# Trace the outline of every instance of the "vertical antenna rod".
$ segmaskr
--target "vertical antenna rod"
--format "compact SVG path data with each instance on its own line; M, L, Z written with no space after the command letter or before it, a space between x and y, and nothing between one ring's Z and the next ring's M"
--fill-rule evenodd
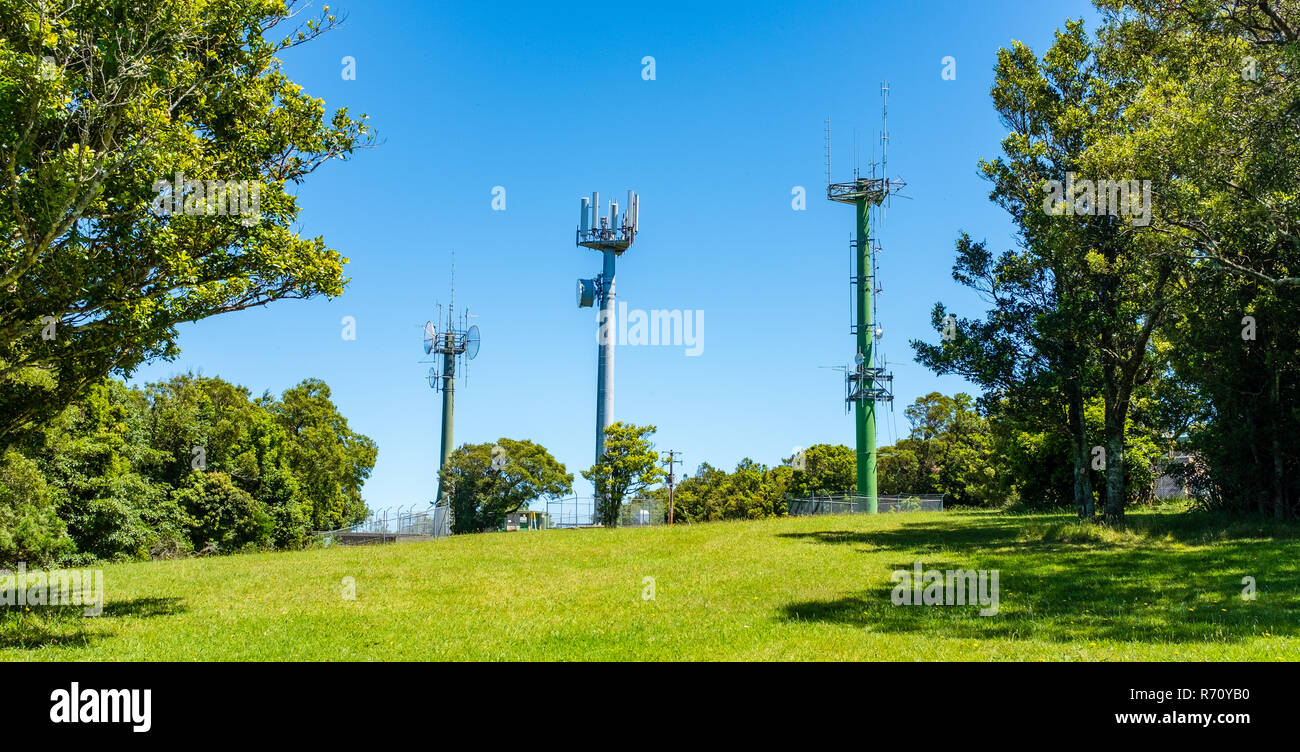
M453 249L451 264L450 295L447 326L441 335L444 340L438 348L442 353L442 374L443 382L440 463L437 501L445 506L449 501L450 486L445 476L448 470L449 458L454 442L454 414L456 355L456 338L453 329L454 291L454 282L455 266Z
M882 147L882 177L888 179L887 168L887 149L888 141L887 118L887 96L889 91L888 82L884 81L881 88L882 92L882 131L881 135Z
M825 151L826 173L826 184L829 186L831 182L831 141L830 120L829 117L825 120Z

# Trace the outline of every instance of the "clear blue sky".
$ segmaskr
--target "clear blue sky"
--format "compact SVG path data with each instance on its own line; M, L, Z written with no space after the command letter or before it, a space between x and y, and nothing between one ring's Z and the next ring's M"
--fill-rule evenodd
M1020 39L1041 55L1066 17L1095 17L1087 1L558 3L347 0L330 5L350 15L344 28L286 55L286 72L328 107L369 114L383 144L320 170L301 188L300 230L350 257L348 291L336 300L286 301L181 327L181 357L143 367L132 381L151 381L192 370L277 394L308 376L324 379L353 428L377 440L380 457L364 493L372 509L423 503L434 497L441 400L425 382L420 328L448 296L451 251L456 251L456 307L468 306L484 334L482 350L456 394L456 444L507 437L539 441L575 474L578 494L591 493L578 473L593 460L596 355L593 313L574 304L574 280L598 273L599 256L573 244L579 197L600 190L603 202L632 188L641 194L641 234L619 265L617 294L630 308L704 311L704 352L688 358L680 347L618 347L615 419L658 425L657 446L682 450L688 473L702 460L730 469L743 456L775 465L797 445L853 442L853 421L844 413L842 374L820 366L845 365L855 353L849 326L849 241L854 211L824 199L824 119L832 119L833 179L851 178L854 131L865 167L880 127L880 81L889 79L889 172L909 183L880 228L883 350L895 374L893 421L886 410L879 437L883 446L907 429L902 409L921 394L975 390L956 377L937 377L912 361L909 338L936 339L927 317L936 300L965 313L979 312L977 299L950 279L954 239L962 229L1000 249L1013 243L1011 226L976 173L977 160L996 156L1003 133L988 96L997 48ZM807 211L791 210L792 187L807 188ZM341 58L356 57L357 80L343 80ZM341 338L343 316L356 317L356 341ZM492 211L492 188L506 188L506 211ZM941 79L943 57L956 58L957 80ZM643 81L641 59L654 56L657 80Z

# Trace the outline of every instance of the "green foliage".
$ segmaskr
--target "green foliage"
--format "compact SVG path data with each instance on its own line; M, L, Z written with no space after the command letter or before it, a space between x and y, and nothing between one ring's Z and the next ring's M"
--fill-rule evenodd
M1159 191L1149 201L1097 210L1101 194L1088 202L1062 190L1078 181L1151 179L1138 162L1099 159L1094 154L1110 139L1123 138L1128 126L1122 115L1132 103L1133 90L1080 21L1067 21L1041 59L1019 41L999 52L992 98L995 108L1010 132L1002 142L1003 157L981 163L981 171L992 186L990 198L1008 212L1017 227L1017 248L996 255L963 233L958 240L953 279L976 291L991 307L983 319L959 318L942 344L912 343L920 361L940 373L958 373L985 388L983 403L990 416L995 408L1027 434L1041 436L1052 453L1063 436L1071 496L1081 517L1092 517L1094 503L1090 450L1101 445L1108 454L1103 476L1106 519L1121 521L1126 506L1142 492L1125 485L1135 471L1126 464L1138 455L1128 443L1137 406L1155 387L1150 380L1168 367L1168 353L1159 347L1161 327L1167 326L1187 263L1168 251L1161 235L1143 229L1165 209ZM1103 405L1100 429L1090 427L1086 413L1094 399ZM943 331L948 309L938 303L931 317L937 331ZM1050 477L1054 490L1059 464L1038 475ZM1027 474L1018 480L1030 485L1036 480ZM1154 421L1161 416L1157 410L1144 417ZM1142 431L1166 427L1146 424ZM926 472L921 459L915 472Z
M225 473L213 472L194 472L183 486L175 491L174 496L179 506L193 519L189 531L191 541L196 547L214 543L220 552L271 545L274 528L274 522L261 503L246 492L237 487Z
M24 452L41 466L46 477L60 491L59 512L80 552L106 559L130 559L147 557L155 546L186 541L184 515L169 499L169 486L158 482L164 456L154 445L155 439L148 422L149 401L143 391L130 389L120 382L104 381L91 388L86 397L60 414L22 448Z
M787 515L787 499L799 495L793 492L800 472L785 464L769 468L746 457L738 463L734 472L729 473L702 462L694 476L684 477L674 490L675 520L691 523L731 519L757 519ZM831 450L843 448L818 445Z
M1300 513L1300 409L1300 200L1300 7L1294 2L1239 3L1226 0L1190 0L1176 5L1148 0L1098 0L1106 15L1100 57L1128 94L1118 117L1124 127L1093 144L1088 158L1103 170L1122 163L1157 181L1160 209L1150 230L1166 255L1191 259L1182 273L1183 290L1174 303L1173 322L1164 331L1172 368L1164 376L1187 393L1170 401L1182 407L1196 460L1185 470L1202 505L1287 518ZM1250 339L1245 336L1248 315L1254 320Z
M639 426L619 421L606 428L604 450L600 460L588 470L583 472L583 477L592 482L596 496L596 518L606 527L617 527L623 501L629 496L648 488L667 474L658 466L659 457L648 438L657 430L654 426Z
M59 511L67 523L78 550L109 561L147 558L157 548L189 550L187 531L190 521L182 509L169 495L167 486L155 484L135 473L128 472L105 477L79 478L75 493L68 493Z
M1002 499L997 482L998 459L993 450L988 422L975 411L973 399L963 392L951 398L932 391L904 410L912 427L909 436L890 447L881 448L878 460L878 486L882 494L944 493L946 504L967 505L983 505L999 503Z
M482 532L498 529L507 515L540 498L555 498L572 492L573 475L542 446L527 440L514 440L502 437L494 444L464 444L451 453L448 462L448 480L451 489L452 533Z
M359 492L378 455L373 441L351 431L330 400L327 385L311 379L285 392L281 401L269 395L253 400L245 389L219 379L186 374L136 389L114 380L104 380L21 445L22 454L34 460L53 490L59 515L80 555L117 560L184 553L211 540L230 550L249 544L293 549L304 544L311 529L336 529L364 518L367 510ZM218 485L195 485L201 473L218 474L240 494ZM263 523L269 523L269 537L261 532ZM247 496L257 502L246 510Z
M50 3L0 2L0 190L0 326L0 447L12 441L19 431L52 419L109 373L129 373L148 359L177 355L176 324L287 299L340 295L345 286L344 258L320 237L301 237L295 225L300 211L294 187L325 162L346 158L372 138L365 116L354 120L345 109L328 116L323 101L309 96L283 73L280 55L337 25L328 11L279 42L263 33L302 11L299 0L140 0L80 0L54 12ZM246 181L257 212L218 213L211 182ZM181 173L180 213L160 209Z
M1073 473L1070 437L1060 427L1043 425L1031 421L1017 420L1011 416L1001 416L990 422L990 442L997 461L996 486L1000 499L1007 504L1034 510L1062 509L1074 506ZM1089 480L1093 479L1089 469Z
M30 566L47 566L72 550L74 545L66 533L65 526L57 514L52 492L36 464L14 451L8 451L0 461L0 566L11 566L21 561Z
M283 464L299 482L304 515L314 530L337 529L365 518L367 510L360 491L377 459L377 446L370 438L352 431L330 399L330 389L322 380L309 379L284 392L279 402L264 396L258 403L273 415L285 434L282 438L275 438L267 452L283 443Z
M856 452L845 445L814 444L799 455L786 459L784 463L792 468L789 492L792 497L801 497L854 494L856 490Z
M686 475L678 482L674 491L674 521L691 522L703 522L723 519L724 496L721 487L728 475L726 471L704 462L699 465L694 476Z

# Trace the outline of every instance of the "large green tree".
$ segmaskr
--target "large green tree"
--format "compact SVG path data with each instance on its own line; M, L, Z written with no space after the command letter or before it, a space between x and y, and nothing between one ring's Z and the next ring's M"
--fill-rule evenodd
M1159 211L1148 229L1150 252L1183 266L1187 289L1172 305L1173 322L1164 332L1173 366L1168 375L1182 384L1201 408L1191 426L1192 443L1198 454L1196 486L1207 503L1287 518L1300 508L1300 453L1295 438L1300 429L1300 243L1300 3L1293 0L1097 0L1107 20L1101 32L1100 60L1124 96L1114 118L1123 126L1094 139L1088 157L1101 170L1123 165L1138 169L1161 182Z
M345 158L371 138L368 126L342 109L327 117L322 100L311 98L281 72L281 55L338 24L327 10L291 29L306 2L289 0L0 0L0 236L0 445L11 441L17 431L53 417L110 372L129 373L148 359L176 355L176 325L281 299L341 294L345 259L320 238L301 237L294 225L300 208L291 188L328 160ZM230 211L231 188L209 181L234 182L242 193L237 211Z
M619 421L606 428L604 450L598 462L581 474L593 483L596 497L596 518L599 523L608 527L616 527L623 502L628 496L650 487L667 475L658 465L658 455L649 439L656 431L656 426L639 426Z
M447 481L451 491L452 533L469 533L497 530L507 515L538 499L559 497L572 492L573 475L542 446L527 440L515 440L502 437L496 443L464 444L452 452L448 460Z
M1018 230L1018 249L997 256L962 234L953 278L978 291L993 306L984 319L946 320L946 308L936 305L932 320L937 330L950 333L940 345L914 343L919 360L941 373L959 373L986 388L985 403L1014 411L1018 418L1053 426L1069 437L1076 507L1081 517L1092 517L1093 501L1089 469L1098 445L1105 453L1106 519L1120 522L1126 502L1124 437L1136 390L1159 368L1151 348L1153 332L1166 318L1177 280L1175 259L1147 252L1151 240L1135 227L1155 210L1136 190L1133 203L1120 208L1112 197L1105 213L1098 210L1101 193L1072 192L1076 174L1081 189L1097 180L1142 180L1131 170L1098 171L1087 155L1089 144L1123 125L1116 113L1122 109L1126 90L1115 87L1098 60L1096 47L1079 21L1070 21L1041 60L1020 42L999 52L993 96L994 106L1011 132L1002 142L1004 157L981 163L981 170L993 186L991 198L1009 212ZM1106 416L1101 437L1089 436L1084 415L1088 397L1100 390Z
M284 431L285 466L296 478L301 489L306 518L313 530L334 530L361 520L366 516L368 510L361 491L377 460L378 448L372 439L354 431L332 401L329 385L318 379L307 379L284 392L278 401L266 395L258 400L274 417Z

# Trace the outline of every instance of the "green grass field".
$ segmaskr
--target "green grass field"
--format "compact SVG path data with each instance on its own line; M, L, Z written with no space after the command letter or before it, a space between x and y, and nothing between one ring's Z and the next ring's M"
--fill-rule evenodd
M865 516L829 516L639 529L498 533L380 547L338 548L105 566L105 614L85 619L77 608L0 608L0 657L9 660L421 660L429 659L1010 660L1300 660L1300 529L1182 514L1135 511L1125 532L1072 524L1067 516L948 512ZM999 569L1000 614L981 618L977 606L895 607L891 602L891 572L918 562L936 569ZM1257 600L1241 598L1245 575L1257 581ZM355 601L342 597L347 577L355 578ZM646 577L654 578L654 600L645 600Z

